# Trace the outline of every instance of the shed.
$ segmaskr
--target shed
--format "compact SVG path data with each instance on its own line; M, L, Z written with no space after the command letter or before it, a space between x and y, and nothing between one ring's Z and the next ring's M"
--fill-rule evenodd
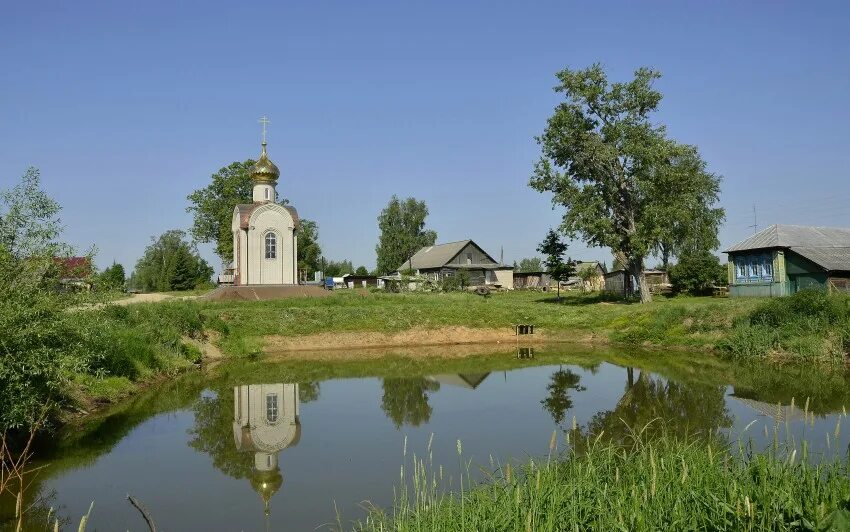
M728 261L729 294L734 297L749 296L759 296L764 297L789 295L801 290L810 289L850 292L850 229L775 224L727 249Z
M608 293L617 294L627 297L639 292L639 287L635 278L624 269L618 269L604 274L604 286L603 291ZM644 270L644 274L650 291L655 291L665 285L669 284L669 278L667 272L662 270Z
M359 288L378 287L378 276L368 275L348 274L343 277L343 283L349 288Z
M514 272L513 274L514 288L520 289L525 288L540 288L546 290L550 287L551 281L549 274L543 271L525 271L521 272Z

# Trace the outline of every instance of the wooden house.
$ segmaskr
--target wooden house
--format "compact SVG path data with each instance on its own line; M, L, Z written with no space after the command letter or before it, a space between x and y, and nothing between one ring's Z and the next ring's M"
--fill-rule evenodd
M736 244L725 251L728 255L729 296L748 296L765 297L789 295L804 289L836 290L850 293L850 229L787 225L772 225L764 230Z
M406 262L399 266L397 273L412 270L416 275L431 281L437 282L447 277L455 276L461 270L468 272L470 286L483 286L487 285L511 289L514 287L513 280L513 267L504 265L494 259L472 240L465 240L438 245L423 247Z

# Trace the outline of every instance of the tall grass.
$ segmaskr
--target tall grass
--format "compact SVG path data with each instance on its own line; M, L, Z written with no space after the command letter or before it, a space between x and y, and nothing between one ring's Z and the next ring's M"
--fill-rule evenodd
M736 318L733 329L717 344L721 350L735 357L755 357L776 354L788 354L808 360L822 359L841 360L850 352L850 296L842 294L828 294L824 291L809 290L799 292L789 297L766 299L747 314Z
M846 461L818 462L807 455L805 444L801 450L776 446L757 454L747 444L730 447L666 437L650 440L635 433L634 444L626 448L605 441L602 434L559 455L557 433L553 433L549 456L539 460L530 459L520 467L491 463L484 481L474 482L458 445L458 453L462 466L460 488L450 489L442 468L434 468L429 450L426 458L415 457L402 468L393 509L388 513L374 507L356 529L368 531L511 530L599 530L604 531L685 530L829 530L850 518L850 474Z

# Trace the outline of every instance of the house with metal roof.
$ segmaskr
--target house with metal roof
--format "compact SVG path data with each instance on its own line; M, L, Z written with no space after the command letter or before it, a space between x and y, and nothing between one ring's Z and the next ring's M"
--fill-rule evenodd
M411 270L418 276L435 282L455 275L462 270L468 272L470 286L493 285L513 289L513 267L505 265L496 260L473 241L468 239L460 241L431 246L423 247L406 262L399 266L397 273Z
M723 251L728 254L729 295L734 296L760 296L764 297L789 295L804 289L816 289L850 291L850 229L787 225L772 225L764 230Z

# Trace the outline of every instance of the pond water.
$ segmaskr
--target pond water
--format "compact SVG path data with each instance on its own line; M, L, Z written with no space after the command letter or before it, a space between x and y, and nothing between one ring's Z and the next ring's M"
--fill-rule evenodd
M161 530L309 530L363 519L366 501L385 507L391 506L407 438L407 453L423 455L433 433L433 463L446 465L447 476L458 469L457 440L461 440L464 458L489 471L491 458L501 461L547 455L553 430L558 432L561 449L574 425L579 433L626 441L630 427L650 424L645 437L658 437L663 430L677 435L718 433L730 443L743 438L759 446L770 445L775 432L810 441L810 449L826 455L846 455L849 431L835 430L849 396L845 371L798 366L734 365L710 357L571 349L561 346L518 350L462 359L404 363L391 357L368 362L241 362L190 375L151 391L84 426L69 430L38 450L41 464L46 464L30 491L42 507L54 506L75 525L94 500L89 530L146 530L140 514L125 500L128 493L143 502Z

